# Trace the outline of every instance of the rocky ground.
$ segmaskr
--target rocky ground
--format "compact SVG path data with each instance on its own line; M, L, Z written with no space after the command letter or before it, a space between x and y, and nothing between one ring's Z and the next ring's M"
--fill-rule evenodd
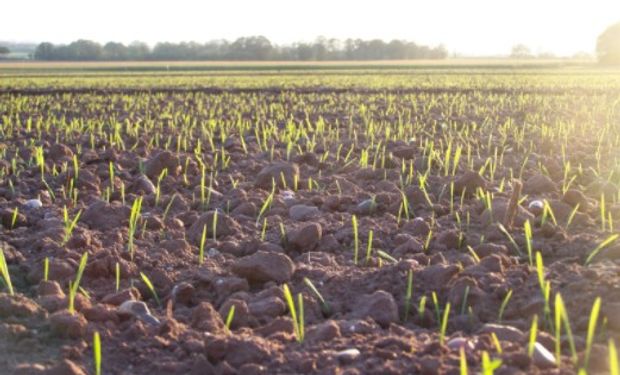
M601 317L589 359L590 372L607 372L607 340L620 331L619 245L612 243L583 265L591 250L614 233L613 222L620 220L618 200L617 123L608 128L607 139L585 136L603 123L595 111L608 105L615 96L541 95L418 92L396 97L378 93L295 92L111 94L85 92L37 95L4 93L1 118L0 245L7 260L15 295L0 294L0 369L15 374L93 374L92 333L101 334L104 374L458 374L462 350L471 372L481 370L483 352L502 362L495 374L538 373L575 373L583 364L590 313L595 297L602 297ZM543 255L545 280L550 282L553 317L555 294L560 293L568 310L578 360L573 364L566 329L561 334L562 361L555 359L556 338L552 320L545 320L545 301L540 289L540 276L529 260L523 227L526 220L533 228L533 250ZM284 283L303 298L304 338L300 341L283 292ZM72 315L68 310L69 288L84 253L89 255ZM140 196L143 200L130 252L132 205ZM533 316L541 321L532 356L527 353ZM463 148L459 165L444 167L459 143ZM62 208L66 207L69 219L80 216L68 236ZM440 338L441 324L449 303L445 340ZM601 196L605 197L605 223L601 215ZM235 310L228 329L225 323L232 306ZM141 274L152 282L156 295L148 288ZM552 209L553 219L545 212L543 201ZM412 278L412 294L407 296L409 274ZM454 100L460 96L462 107L454 108ZM360 255L355 262L356 236Z

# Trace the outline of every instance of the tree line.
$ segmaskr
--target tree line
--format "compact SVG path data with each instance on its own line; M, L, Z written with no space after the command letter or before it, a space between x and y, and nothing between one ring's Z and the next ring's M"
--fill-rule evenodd
M338 60L389 60L412 59L443 59L449 56L445 46L430 47L403 40L394 40L387 42L378 39L372 40L350 39L345 40L318 38L312 43L296 43L286 46L275 45L263 36L240 37L232 42L225 40L216 40L205 43L189 42L173 43L165 42L157 43L152 49L144 42L134 42L127 45L116 42L109 42L103 45L93 41L80 39L67 45L57 45L47 42L38 45L33 53L34 60L61 61L112 61L135 60L171 61L176 60L290 60L315 61Z

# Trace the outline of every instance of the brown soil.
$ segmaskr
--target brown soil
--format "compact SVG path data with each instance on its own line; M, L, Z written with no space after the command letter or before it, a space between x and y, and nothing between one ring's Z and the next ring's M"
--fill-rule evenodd
M559 148L533 136L529 158L521 178L525 200L518 206L508 204L512 194L510 168L518 175L526 152L511 137L505 141L506 151L493 180L477 173L502 137L499 126L484 125L472 171L463 160L454 176L445 176L440 165L433 165L427 182L430 206L416 179L428 165L421 139L442 140L442 123L454 123L459 128L473 122L503 124L509 119L522 126L529 112L539 113L543 120L575 118L571 108L555 109L554 103L611 101L613 96L549 94L550 106L532 100L519 104L513 92L404 91L402 98L372 91L325 91L241 90L191 91L21 91L0 97L14 104L0 106L0 122L25 120L100 123L98 135L55 125L41 132L21 126L1 140L0 209L3 227L0 238L17 296L0 295L0 370L21 374L92 374L92 334L102 334L103 374L456 374L459 370L459 349L464 346L470 371L479 371L484 350L503 362L497 373L575 373L567 339L563 337L563 361L558 367L526 354L531 317L544 318L544 308L535 268L528 265L523 227L526 218L533 224L535 250L541 251L553 292L563 294L578 351L582 356L591 305L597 296L603 297L602 325L590 361L592 370L606 371L606 338L617 336L620 325L618 317L620 248L616 244L604 250L589 267L582 265L589 252L610 234L600 231L598 200L605 193L613 220L620 220L617 185L600 183L587 167L595 165L596 142L581 138L576 130L569 152L574 168L581 162L582 170L565 195ZM286 142L271 140L267 149L260 147L251 126L241 143L238 133L214 136L215 153L196 127L186 151L177 151L177 136L185 115L201 123L238 121L254 124L274 121L283 133L288 119L323 121L342 139L316 143L315 151L299 152L295 146L287 158ZM369 123L395 122L394 106L429 128L415 142L385 141L386 159L374 167L359 167L360 151L374 142L360 132L349 163L344 160L353 143L348 127L359 129ZM293 324L280 286L284 283L304 298L305 340L297 343ZM75 316L67 312L69 284L85 251L90 255L81 285L87 295L77 294ZM411 219L399 218L401 163L416 170L412 185L403 188L410 204ZM128 226L132 204L138 196L144 197L132 258L128 248ZM558 223L541 225L542 214L530 202L541 199L549 200ZM81 217L69 240L63 244L63 206L72 218L81 210ZM201 169L193 154L199 138L206 170L206 202L201 203ZM541 323L538 341L553 353L556 346L551 327ZM34 159L34 146L43 146L46 162L46 188ZM445 344L439 344L439 319L447 303L451 304ZM494 193L492 215L473 192L478 186ZM359 221L359 265L354 265L352 215ZM155 121L150 133L136 134L122 125ZM497 223L510 216L510 232L521 249L517 252ZM422 104L432 98L439 102L426 113L410 113L412 102ZM448 116L451 97L465 95L467 106ZM277 182L272 205L257 222L263 204L271 192L271 181ZM500 304L511 289L513 294L500 323L498 317ZM77 202L62 193L75 179L78 193ZM303 279L310 278L327 303L324 307ZM406 308L407 273L413 274L413 294ZM145 273L156 288L159 304L139 275ZM374 232L372 257L365 261L369 229ZM457 193L452 204L462 223L451 212L449 189L454 180ZM118 122L124 145L113 139L112 121ZM236 308L230 331L223 324L232 305ZM484 104L499 95L506 100L491 109ZM199 264L199 246L205 228L204 262ZM580 207L568 231L565 223L578 202ZM145 301L151 315L145 315L144 306L123 304L130 300ZM40 197L42 208L28 208L25 202ZM79 153L79 174L76 180L71 161ZM49 281L43 281L43 262L49 258ZM231 160L225 168L221 168L221 148ZM428 298L424 313L417 310L421 297ZM115 269L120 268L120 289L116 292ZM491 332L498 338L503 352L498 354ZM23 101L22 112L17 116L15 100ZM301 138L297 143L305 149L310 139ZM360 115L358 104L365 103L368 111ZM435 311L432 294L437 295L439 311ZM538 177L541 164L549 176ZM379 249L397 261L378 256ZM166 169L158 194L158 177ZM270 114L270 105L285 115ZM601 121L594 112L588 120ZM384 135L377 131L375 145ZM495 136L487 148L489 132Z

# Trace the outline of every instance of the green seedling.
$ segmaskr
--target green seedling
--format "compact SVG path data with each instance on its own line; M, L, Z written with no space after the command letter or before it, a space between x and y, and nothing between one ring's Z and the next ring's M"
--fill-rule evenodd
M100 337L99 333L95 331L93 335L93 353L94 369L95 375L101 375L102 358L101 351L101 344Z
M498 223L498 228L507 238L515 250L516 254L520 257L523 255L518 245L512 236L503 225L504 224Z
M173 194L170 200L166 206L164 212L162 216L162 220L165 222L171 208L177 196L176 194L177 193Z
M498 354L502 354L503 352L503 350L500 342L495 332L491 332L491 340Z
M497 358L498 359L490 359L488 352L484 351L483 350L482 357L482 363L481 365L482 375L493 375L495 370L499 369L500 368L502 364L502 360Z
M528 258L530 266L533 266L533 258L532 239L533 237L532 232L532 228L530 223L527 219L524 224L524 232L526 243L526 247L528 255Z
M120 289L120 285L121 275L120 265L119 262L116 262L115 265L115 289L117 293Z
M445 307L442 319L441 318L440 334L439 339L440 345L444 345L445 340L445 336L447 328L450 310L451 307L449 302L448 302Z
M473 257L475 262L478 263L480 262L480 259L478 255L473 248L469 245L466 246L466 247L471 256Z
M412 298L413 288L413 271L409 269L407 276L407 287L405 297L405 302L404 321L408 321L409 312Z
M418 304L418 315L420 319L422 319L424 315L426 307L427 298L426 296L422 296Z
M460 314L464 316L467 310L468 304L467 305L470 290L470 286L468 284L465 288L461 306Z
M367 266L370 262L372 251L373 234L373 230L369 230L368 235L368 239L366 255L366 259L365 262Z
M555 320L556 346L555 350L556 352L556 359L557 363L561 363L561 331L563 326L566 332L568 339L572 357L573 363L577 363L577 354L573 338L572 331L566 309L561 296L559 293L556 293L555 300Z
M150 280L147 276L147 275L140 271L140 275L142 280L149 290L159 307L160 305L161 307L161 303L157 293L154 287L154 286Z
M601 230L605 232L606 226L606 221L607 217L606 212L606 208L605 195L603 192L601 195L600 201L599 208L601 223Z
M228 331L230 332L232 322L234 318L235 310L235 305L231 305L231 306L227 314L225 325Z
M609 345L608 343L609 353L609 367L610 375L620 375L620 365L619 367L617 352L614 340L613 339L609 339Z
M530 330L528 344L528 357L532 357L535 349L536 339L537 341L538 323L538 315L534 315L531 325Z
M430 246L431 238L432 240L433 232L431 228L427 234L425 241L423 245L423 249L424 253L427 253Z
M261 229L260 240L263 241L264 241L266 237L267 225L267 219L265 218L264 217Z
M391 263L398 263L398 260L389 254L382 250L376 250L376 253L379 258L380 262L381 260L385 260Z
M128 248L130 255L130 257L133 261L135 249L134 246L134 241L135 235L137 231L138 222L140 215L143 197L139 197L133 202L131 210L129 219L128 238Z
M69 305L68 309L71 314L75 313L74 305L75 297L79 289L80 284L83 273L86 267L87 262L88 258L88 254L86 251L82 256L79 265L75 280L70 284L69 293Z
M601 305L601 298L597 297L594 302L592 307L588 325L586 340L586 346L584 358L584 370L588 368L590 358L591 350L593 343L596 331L597 323L600 311Z
M514 290L510 289L504 298L500 306L498 317L499 324L500 323L501 323L506 308L512 296Z
M613 234L601 243L593 250L590 253L586 259L585 264L586 266L590 264L591 262L596 256L598 254L605 248L609 245L617 240L620 235L618 234Z
M581 204L577 204L573 209L569 215L566 225L565 229L567 232L575 216L579 209L580 205Z
M459 353L460 351L459 358L460 375L468 375L468 369L466 356L464 347L460 347Z
M352 217L352 224L354 240L354 264L357 265L358 263L359 243L358 223L357 218L354 214Z
M275 193L275 182L272 186L272 188L271 192L268 196L263 203L260 210L256 221L257 226L261 219L264 215L269 209L273 201Z
M50 258L46 257L43 262L43 279L46 283L48 281L49 275L49 259Z
M303 298L300 292L298 295L298 309L296 309L295 302L293 297L287 284L283 284L283 292L285 300L287 303L293 322L294 330L296 338L299 343L302 343L304 339L304 321Z
M63 206L63 213L64 233L62 243L63 246L70 240L73 232L81 215L81 210L77 213L73 219L70 218L66 206Z
M321 305L322 312L326 315L330 315L331 313L331 308L327 302L318 290L312 281L306 277L305 276L303 280L306 285L320 301Z
M206 240L207 234L207 227L206 223L203 227L203 229L200 241L199 250L199 265L202 265L204 262L204 253Z
M4 255L3 249L0 248L0 273L7 288L9 292L9 295L13 296L14 295L14 291L9 272L5 256Z
M215 210L213 214L212 227L213 242L215 243L217 242L216 238L217 230L218 212L218 210Z
M11 229L14 229L17 222L19 211L18 207L16 207L13 211L13 212L11 220Z

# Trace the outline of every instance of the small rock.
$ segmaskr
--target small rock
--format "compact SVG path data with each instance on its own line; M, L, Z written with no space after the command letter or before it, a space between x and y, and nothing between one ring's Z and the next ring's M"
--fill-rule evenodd
M300 204L290 207L289 212L289 217L293 220L298 221L302 221L310 219L319 215L320 212L318 208L314 206L309 206Z
M294 163L278 162L264 167L258 174L255 181L255 186L266 189L271 189L273 182L279 187L284 187L283 176L287 187L293 187L295 182L295 178L299 179L299 166Z
M390 323L397 322L399 318L398 315L398 308L393 296L389 293L383 290L379 290L369 295L363 296L360 301L356 306L355 315L361 318L369 317L383 327L387 327Z
M355 348L349 348L351 349L346 349L336 353L335 356L338 360L340 362L343 364L349 364L356 360L361 354L359 350Z
M555 367L556 363L554 355L547 349L543 345L538 342L534 343L534 350L532 358L533 362L537 367L545 369Z
M366 199L358 204L356 207L355 211L357 214L364 215L370 215L374 213L377 209L378 205L374 199Z
M215 233L216 237L223 237L235 234L239 231L240 227L238 223L234 219L222 212L217 212L217 219L215 219L216 214L215 213L216 211L209 211L202 215L201 215L195 223L191 225L187 232L187 238L196 244L199 244L202 238L203 231L206 226L207 235L207 239L213 238L214 220L215 220Z
M41 281L39 284L37 289L40 296L51 295L58 295L64 298L65 294L57 281L51 281L47 280L49 281Z
M562 201L568 204L573 207L578 205L580 206L579 210L583 212L588 210L590 205L588 200L584 194L580 190L570 189L565 192L562 198Z
M159 325L160 323L158 319L151 314L146 303L140 301L136 301L130 300L124 302L119 306L118 311L121 315L122 314L130 315L148 324L153 325Z
M475 194L478 188L487 189L487 182L478 172L470 170L471 171L467 171L462 175L455 181L454 186L455 193L461 195L465 190L465 194L470 195Z
M525 181L523 189L525 194L539 194L552 192L556 191L556 187L554 182L547 176L542 174L536 174Z
M417 217L407 223L403 226L403 230L409 233L414 236L427 236L431 229L430 225L421 217Z
M59 363L45 371L45 375L85 375L87 374L84 369L75 363L68 359L63 359Z
M63 144L59 143L54 143L49 149L47 156L50 160L56 161L67 158L69 159L73 157L73 151L67 146Z
M42 207L42 203L40 199L29 199L31 200L27 200L24 204L25 207L29 209L37 209Z
M511 326L488 323L487 322L479 331L480 334L489 333L487 334L494 333L500 341L507 341L519 343L525 338L524 333L520 330L516 328Z
M177 175L180 168L179 158L169 151L164 151L149 159L144 165L144 173L149 177L153 179L158 178L164 169L168 169L168 175Z
M86 331L87 321L81 314L77 313L72 314L67 311L60 311L53 314L49 317L50 327L52 334L57 337L77 339L83 337Z
M135 288L128 288L130 289L125 289L116 293L105 295L102 300L103 303L109 304L113 305L118 306L127 301L132 300L140 300L140 292Z
M544 208L544 204L543 201L539 200L535 200L531 202L530 202L528 206L528 209L533 215L538 216L542 214Z
M469 340L463 337L457 337L448 341L446 345L452 350L459 350L462 348L468 351L474 350L474 346L472 342Z
M144 195L156 194L156 188L152 181L148 177L144 175L140 175L129 187L128 191L135 194Z
M456 265L447 265L439 263L426 267L422 270L418 272L414 275L414 279L416 278L423 281L427 285L432 285L436 287L447 285L450 280L459 273L461 269Z
M194 328L214 334L224 332L225 326L220 315L210 303L206 302L202 302L192 310L191 325Z
M280 283L289 281L295 269L293 262L287 255L279 253L274 253L262 251L257 251L256 253L239 259L232 265L232 271L239 276L244 277L250 282L263 283L269 281L274 281Z
M320 224L316 223L310 223L302 226L302 227L292 230L287 233L287 245L291 250L306 251L310 251L314 249L322 238L322 228Z
M11 296L0 292L0 317L4 318L7 317L30 317L38 315L42 313L41 307L31 300L19 294Z
M286 311L286 307L283 300L275 296L271 296L266 298L265 298L249 303L248 307L251 314L258 319L262 319L266 320L270 318L274 318L281 315Z
M316 343L326 341L324 342L328 342L336 338L341 336L340 327L334 320L329 320L324 322L310 327L305 334L305 338L310 342Z
M80 221L89 225L92 229L96 229L101 231L105 231L117 228L123 226L129 218L131 209L129 207L121 205L117 202L110 204L104 201L96 201L87 208L81 216Z
M186 282L181 282L173 287L171 294L174 302L180 304L189 305L192 299L194 292L194 287L190 283Z

